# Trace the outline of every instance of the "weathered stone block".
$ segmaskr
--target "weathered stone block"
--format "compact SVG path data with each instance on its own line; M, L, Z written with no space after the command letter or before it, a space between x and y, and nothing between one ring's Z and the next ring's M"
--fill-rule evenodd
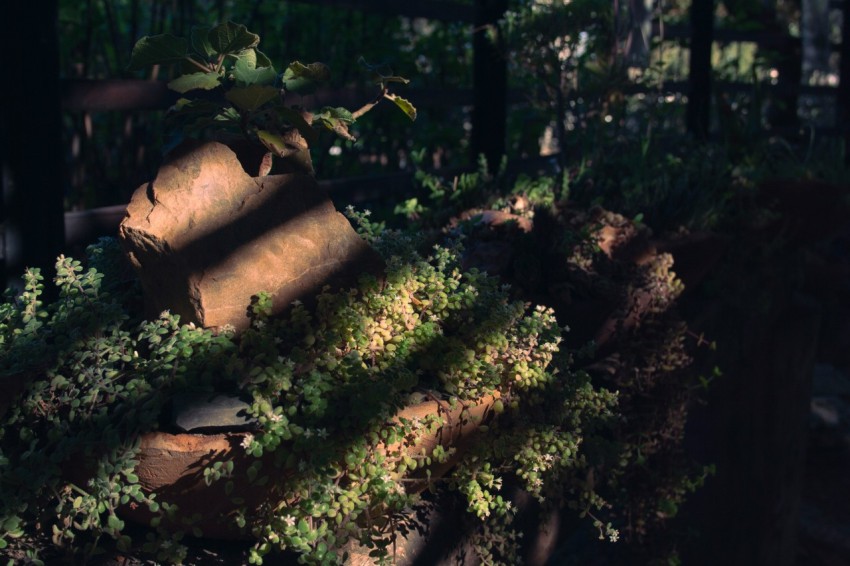
M380 256L359 237L344 216L337 212L327 195L310 175L294 174L252 177L244 171L234 152L221 143L186 144L171 154L153 181L135 191L119 231L121 241L142 282L148 314L154 316L168 308L184 321L215 329L229 324L241 331L249 325L248 308L252 296L263 290L272 294L275 312L280 312L296 300L309 301L327 284L336 287L352 285L362 272L380 273L384 267Z

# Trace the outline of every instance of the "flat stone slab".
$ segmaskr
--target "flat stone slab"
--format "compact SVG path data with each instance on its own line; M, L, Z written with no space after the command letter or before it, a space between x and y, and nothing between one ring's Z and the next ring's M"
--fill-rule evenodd
M206 433L233 432L252 430L258 428L258 421L248 414L249 404L238 397L220 394L203 396L191 395L178 395L173 400L173 425L182 432L202 432Z
M172 153L151 183L141 186L133 195L119 231L121 241L142 282L148 314L151 318L166 310L179 314L183 323L193 322L206 328L220 328L229 325L239 332L249 326L248 310L252 296L264 290L272 295L274 313L284 311L295 299L308 302L326 285L341 288L354 285L362 272L379 275L383 269L383 259L358 235L310 174L294 174L253 177L246 173L233 150L217 142L183 145Z

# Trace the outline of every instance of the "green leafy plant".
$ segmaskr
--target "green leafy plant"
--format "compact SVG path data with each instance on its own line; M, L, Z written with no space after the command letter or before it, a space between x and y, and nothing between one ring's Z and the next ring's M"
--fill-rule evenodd
M107 241L89 250L93 261L112 272L105 274L64 257L57 264L58 301L42 304L40 273L28 271L25 291L0 303L0 345L3 349L3 376L26 374L25 385L9 402L0 420L0 544L19 557L38 552L32 535L46 531L55 545L44 557L63 552L93 556L107 543L123 550L147 551L162 561L181 562L186 556L183 533L202 534L194 520L167 499L144 491L136 474L141 434L164 428L167 405L177 393L213 391L238 392L252 400L250 410L260 429L243 435L242 455L209 462L202 475L206 485L222 484L235 509L227 520L257 541L249 557L256 564L276 548L295 551L306 564L333 564L344 560L346 544L355 540L377 559L391 555L393 540L410 522L420 496L415 485L457 489L485 530L511 541L508 478L516 477L538 496L551 488L579 501L599 501L584 484L587 467L581 445L611 416L616 396L590 387L587 376L570 370L571 357L560 349L562 333L549 309L511 301L499 281L480 272L460 270L457 248L436 248L429 258L418 255L403 236L368 226L374 245L386 255L388 266L383 282L367 276L355 290L321 292L313 309L296 304L285 317L270 317L270 296L261 292L250 307L254 322L240 337L199 329L166 312L155 320L139 322L111 290L124 288L109 281L121 277L118 249ZM420 438L449 426L446 411L457 406L462 420L471 418L464 407L485 395L495 396L496 423L481 428L481 447L464 456L451 445L423 449ZM152 516L146 539L131 538L121 509L143 505ZM447 409L421 419L395 418L399 408L434 396ZM239 499L237 488L252 485L269 489L269 502L255 509ZM460 457L458 471L441 478L431 476L431 467ZM511 545L492 547L493 535L481 539L480 550L509 556Z
M510 283L514 296L533 299L553 307L559 319L570 321L575 339L609 336L603 355L589 354L594 385L618 392L617 418L622 419L611 436L603 440L595 439L586 452L592 467L600 466L608 472L595 478L598 498L563 501L556 490L538 490L540 477L554 470L531 457L524 462L518 477L524 490L550 506L561 502L591 520L603 538L622 540L621 563L640 563L674 552L676 545L672 521L686 496L700 486L710 470L686 459L681 452L688 410L705 382L690 365L695 348L708 342L691 334L676 313L676 301L683 288L673 271L672 256L649 254L640 266L600 248L600 234L612 234L638 249L651 232L637 217L632 221L596 206L584 211L566 202L574 188L579 198L588 198L589 181L596 181L598 191L608 180L602 167L598 175L576 170L560 180L549 175L535 178L520 175L506 192L482 175L471 187L432 176L419 176L432 198L407 205L421 225L443 227L447 217L471 219L451 224L453 233L464 236L469 264L487 266ZM469 478L461 485L476 513L484 515L504 506L487 487L489 468L498 464L498 450L479 453L478 466L456 472ZM496 217L534 222L530 231L507 229L485 222L477 212L496 212ZM613 335L598 332L604 320L588 316L601 301L600 312L610 312L609 329L619 328ZM461 217L468 204L450 198L460 186L479 204ZM540 440L541 430L520 428L532 445ZM685 222L685 212L697 211L688 203L669 215ZM570 438L545 435L546 440L570 448ZM659 222L660 206L646 206L653 222ZM629 330L628 318L635 316L641 323ZM682 164L668 173L678 179ZM651 165L631 164L630 172ZM490 428L506 426L508 421L501 420ZM482 474L486 482L468 481ZM431 210L425 205L431 202L440 203ZM552 416L562 412L550 407ZM500 261L492 260L496 249Z
M270 59L257 48L261 38L242 25L226 22L210 27L193 27L189 40L169 34L142 37L134 46L129 65L131 71L164 64L176 66L181 74L169 82L168 86L182 95L170 113L172 124L189 133L199 134L213 129L220 138L237 137L261 144L272 154L295 164L296 169L312 171L308 150L318 134L317 128L328 130L349 141L355 141L349 127L383 99L391 100L413 121L416 117L416 109L409 101L391 92L389 86L394 83L408 84L408 79L395 75L384 65L371 65L360 59L380 93L374 100L353 111L340 107L326 107L310 111L300 106L301 97L312 93L330 81L330 69L322 63L291 62L283 72L276 71Z

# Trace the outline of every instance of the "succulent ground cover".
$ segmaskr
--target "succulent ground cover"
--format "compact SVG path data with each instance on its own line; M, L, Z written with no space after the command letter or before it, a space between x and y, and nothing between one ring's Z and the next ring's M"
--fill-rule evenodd
M484 453L461 459L456 470L433 484L451 486L465 495L470 511L485 521L510 522L512 505L501 491L503 476L517 476L526 490L540 497L558 492L583 510L606 505L583 483L588 465L581 446L610 415L616 397L590 386L587 376L571 370L569 353L561 350L562 333L550 310L510 300L500 281L477 271L461 271L456 250L437 248L428 257L392 255L404 238L396 234L374 244L389 253L385 280L366 278L357 290L319 295L314 311L296 304L284 318L269 318L267 296L255 297L252 327L238 337L183 325L169 312L152 321L139 321L132 309L135 291L122 275L120 253L111 241L90 250L92 268L62 257L57 266L58 300L42 305L40 274L28 272L26 290L3 303L4 373L19 377L20 390L6 402L2 432L3 547L23 553L32 533L43 532L68 552L92 556L106 540L121 550L140 548L163 560L180 561L185 552L181 535L193 531L190 517L175 534L173 527L180 510L142 490L134 470L141 434L168 426L164 414L170 398L179 392L240 391L252 400L251 413L260 423L260 429L245 437L243 447L256 463L243 469L227 463L213 466L204 473L210 483L223 482L228 493L240 482L273 485L284 470L292 477L269 492L275 495L265 507L233 513L234 524L257 541L249 556L254 563L276 548L294 550L307 563L332 563L342 558L339 549L352 538L374 549L376 556L387 555L396 529L419 496L405 490L405 478L420 470L427 483L429 466L451 456L441 448L415 455L416 430L442 426L441 416L418 423L389 419L415 390L437 391L451 403L498 393L498 423L485 432ZM131 538L121 514L122 506L146 506L153 516L147 534ZM499 549L507 561L515 547ZM388 452L375 449L380 445L398 447ZM272 453L272 465L260 456Z

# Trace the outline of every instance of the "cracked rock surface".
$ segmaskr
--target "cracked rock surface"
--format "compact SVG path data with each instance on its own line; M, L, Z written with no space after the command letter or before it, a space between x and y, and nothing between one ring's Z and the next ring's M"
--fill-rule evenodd
M384 265L378 254L363 241L310 175L294 174L253 177L244 171L234 151L219 142L185 144L172 153L153 180L135 191L119 231L120 239L142 282L148 314L151 318L166 310L180 315L181 321L215 329L231 324L238 332L249 325L248 310L252 296L264 290L272 295L275 313L285 310L294 300L310 301L326 284L335 287L352 286L362 272L380 273Z

